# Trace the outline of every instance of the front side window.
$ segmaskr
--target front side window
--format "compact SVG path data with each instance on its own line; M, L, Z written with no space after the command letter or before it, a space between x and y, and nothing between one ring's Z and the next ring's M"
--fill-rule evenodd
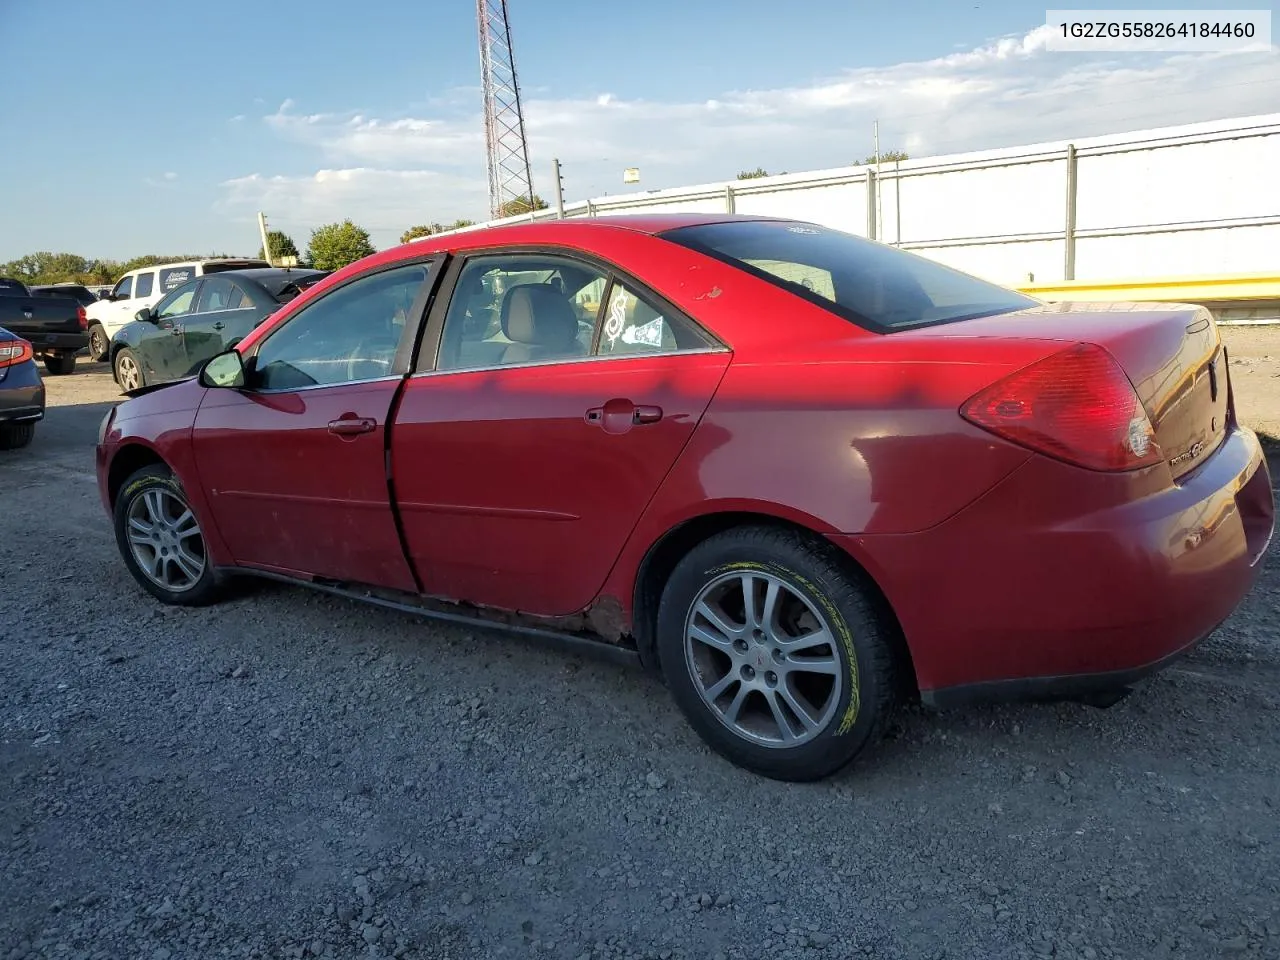
M137 274L134 298L144 298L150 296L152 292L155 274L151 272Z
M945 266L927 258L843 232L807 223L762 220L726 222L679 228L660 234L663 238L737 266L861 326L879 332L964 320L1021 310L1038 305L1035 300Z
M568 258L536 254L513 254L476 257L466 263L457 281L445 321L437 370L476 369L520 363L572 359L590 355L597 313L607 277L603 271Z
M170 319L190 312L196 290L199 280L193 280L170 293L158 303L153 311L154 316L158 320Z
M253 367L253 385L261 389L291 389L356 382L388 376L394 372L394 358L417 294L428 277L429 264L412 264L368 275L325 294L271 333L257 351Z
M130 299L133 280L133 276L126 276L120 279L112 291L112 297L115 299Z

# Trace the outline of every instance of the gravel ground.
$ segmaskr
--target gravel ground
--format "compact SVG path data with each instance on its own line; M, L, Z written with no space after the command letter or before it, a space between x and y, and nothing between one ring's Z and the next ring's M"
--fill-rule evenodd
M52 408L32 447L0 460L0 585L0 958L372 957L759 958L1280 957L1280 658L1275 554L1249 601L1212 641L1109 711L1071 705L974 709L938 717L911 710L866 760L829 783L794 787L753 777L712 756L686 727L658 683L636 672L491 634L432 624L283 586L262 585L213 610L160 609L125 574L92 483L92 441L115 390L103 368L88 364L69 378L48 378ZM1256 419L1276 375L1257 336L1256 362L1239 348L1258 390L1237 384L1243 410Z

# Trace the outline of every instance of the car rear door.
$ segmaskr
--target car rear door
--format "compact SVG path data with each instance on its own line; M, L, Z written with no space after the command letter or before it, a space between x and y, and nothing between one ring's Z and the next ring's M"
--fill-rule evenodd
M218 530L238 565L412 591L417 586L402 550L389 498L385 443L388 415L408 365L409 349L418 327L404 318L422 314L432 276L432 262L423 260L359 275L299 309L248 350L249 383L245 389L209 390L198 412L193 433L194 455Z
M475 257L459 267L452 297L435 308L426 342L438 335L438 357L425 347L420 369L405 385L392 434L392 477L408 552L428 595L548 616L575 614L596 597L639 517L692 434L730 361L728 351L653 295L612 279L610 270L567 259L563 271L547 270L558 259L538 253ZM517 290L525 281L546 288L533 295Z

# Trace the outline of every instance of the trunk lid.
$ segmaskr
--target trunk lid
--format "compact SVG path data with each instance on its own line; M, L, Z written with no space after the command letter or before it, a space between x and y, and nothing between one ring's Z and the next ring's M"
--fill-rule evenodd
M1082 341L1106 348L1129 377L1154 427L1156 439L1176 479L1199 466L1223 442L1230 413L1227 361L1216 324L1207 308L1184 304L1086 303L1047 304L1021 311L888 335L893 338L977 338L1058 341L1065 346Z

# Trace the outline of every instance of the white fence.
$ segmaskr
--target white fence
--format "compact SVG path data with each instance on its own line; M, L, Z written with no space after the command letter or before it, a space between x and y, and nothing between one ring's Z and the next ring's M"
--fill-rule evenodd
M973 153L914 159L873 168L861 166L609 196L566 205L565 216L592 216L649 212L731 212L803 219L882 240L1005 284L1280 272L1280 113L1262 116ZM554 209L494 223L556 217Z

